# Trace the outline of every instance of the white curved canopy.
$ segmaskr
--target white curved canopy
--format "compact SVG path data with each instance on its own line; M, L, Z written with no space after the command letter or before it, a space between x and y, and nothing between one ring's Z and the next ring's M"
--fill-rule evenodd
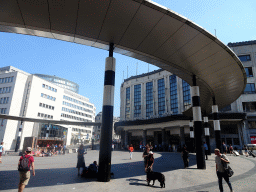
M165 7L159 5L149 0L71 0L67 1L45 0L35 0L31 1L23 0L9 0L7 1L0 1L0 31L32 35L62 40L77 43L108 50L110 42L115 44L114 52L129 56L152 64L171 72L183 79L192 85L192 75L196 75L198 84L200 87L201 107L204 112L211 113L212 97L215 96L217 105L221 108L234 102L242 93L246 85L246 74L242 63L232 51L215 37L191 21Z

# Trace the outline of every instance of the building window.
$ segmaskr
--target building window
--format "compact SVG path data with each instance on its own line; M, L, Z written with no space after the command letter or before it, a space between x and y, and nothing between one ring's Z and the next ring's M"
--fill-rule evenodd
M0 108L0 113L3 114L7 114L7 108Z
M253 77L252 67L246 67L245 69L247 77Z
M137 85L135 85L134 88L134 117L140 117L141 113L141 84Z
M130 106L129 108L130 102L130 87L126 88L126 103L125 116L126 118L130 118Z
M146 117L149 117L153 115L153 82L150 82L146 83Z
M231 105L229 105L225 107L220 110L220 112L232 111L231 110Z
M0 100L0 104L8 104L9 100L9 97L2 97Z
M190 86L186 81L182 80L183 93L183 97L184 111L185 111L191 107L191 99L190 90Z
M251 61L251 59L250 55L242 55L240 56L237 57L243 62L244 61Z
M170 81L170 98L171 110L173 113L174 114L178 114L178 106L177 91L177 84L176 75L172 75L169 77Z
M256 110L256 102L244 102L242 103L243 107L243 111L246 112L255 112Z
M8 83L13 82L13 77L8 77L4 78L0 78L0 83Z
M254 94L255 92L255 84L253 83L247 83L246 88L244 90L244 94Z
M160 116L165 113L165 88L164 77L163 79L159 79L158 82L158 113Z

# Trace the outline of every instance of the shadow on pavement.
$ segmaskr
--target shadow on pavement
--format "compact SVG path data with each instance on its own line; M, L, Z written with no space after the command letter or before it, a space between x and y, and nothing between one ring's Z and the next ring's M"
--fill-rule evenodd
M49 186L70 184L96 181L96 179L88 179L82 178L77 176L77 168L57 168L55 169L49 168L47 169L36 169L36 173L35 177L31 175L29 183L25 188L42 187ZM144 180L134 179L132 177L142 176L145 177L144 165L144 161L137 161L135 162L131 162L119 164L112 164L111 170L114 174L114 178L112 179L131 178L126 180L131 181L130 185L146 185ZM160 157L155 159L154 165L153 167L153 171L160 172L164 173L165 172L184 168L183 162L181 157L179 153L168 153L162 152ZM15 169L10 171L0 171L0 190L18 189L19 173ZM189 166L196 164L196 159L195 155L190 155L189 160L190 158ZM144 183L139 183L143 181Z

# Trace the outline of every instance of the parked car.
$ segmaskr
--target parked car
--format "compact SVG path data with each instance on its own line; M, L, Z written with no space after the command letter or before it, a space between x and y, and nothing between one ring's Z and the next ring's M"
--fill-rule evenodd
M248 151L249 150L256 150L256 144L247 144Z

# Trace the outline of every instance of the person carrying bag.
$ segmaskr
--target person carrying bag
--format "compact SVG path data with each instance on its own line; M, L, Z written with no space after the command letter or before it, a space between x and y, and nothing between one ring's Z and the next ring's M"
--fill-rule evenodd
M234 172L230 166L229 167L228 163L226 163L223 161L221 161L226 174L229 176L227 177L231 177L234 173ZM222 158L226 158L223 156L222 154Z

